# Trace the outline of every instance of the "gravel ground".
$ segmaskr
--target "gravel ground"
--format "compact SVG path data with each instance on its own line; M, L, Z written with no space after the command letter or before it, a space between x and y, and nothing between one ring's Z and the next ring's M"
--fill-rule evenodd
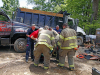
M67 58L66 56L65 66L66 67L62 68L57 67L57 62L53 61L55 60L54 56L52 59L51 57L50 68L49 70L44 70L43 68L43 64L41 63L40 62L39 67L34 67L33 62L32 63L31 58L29 58L29 62L27 64L25 61L25 53L17 53L15 52L13 47L11 47L11 50L9 46L1 47L0 45L0 75L92 75L92 67L93 67L99 70L100 72L100 61L96 60L88 60L84 58L82 59L76 58L76 54L77 55L80 53L84 53L84 49L85 50L87 49L84 47L80 47L78 51L76 53L75 58L74 56L75 60L75 71L69 71L68 68L68 63ZM97 50L97 48L93 49L96 50Z

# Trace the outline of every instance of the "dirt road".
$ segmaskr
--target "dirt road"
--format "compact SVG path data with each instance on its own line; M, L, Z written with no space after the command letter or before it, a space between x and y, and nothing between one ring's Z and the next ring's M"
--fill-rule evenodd
M16 53L13 48L12 46L10 50L10 47L9 46L3 47L0 46L0 75L93 75L91 74L92 72L92 67L94 67L100 71L100 61L95 60L94 62L94 60L80 59L75 57L75 71L70 71L68 70L68 66L67 57L66 59L65 66L66 66L65 68L61 68L57 67L57 63L53 60L55 60L55 58L51 58L50 69L48 70L44 70L43 68L43 64L41 64L40 62L39 67L34 67L33 63L29 57L29 61L27 64L25 61L25 53ZM84 49L86 48L80 47L79 51L76 53L76 55L80 53L78 52L84 52Z

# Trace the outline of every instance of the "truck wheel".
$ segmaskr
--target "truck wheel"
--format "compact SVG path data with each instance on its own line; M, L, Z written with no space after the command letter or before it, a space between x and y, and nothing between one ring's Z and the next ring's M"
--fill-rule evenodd
M83 38L81 36L77 36L77 41L78 45L82 45L83 43Z
M22 38L17 39L14 43L14 48L16 52L25 52L26 50L26 39Z

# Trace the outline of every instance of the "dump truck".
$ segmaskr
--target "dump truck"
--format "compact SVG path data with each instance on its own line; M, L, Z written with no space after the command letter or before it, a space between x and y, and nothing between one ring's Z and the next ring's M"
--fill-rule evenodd
M32 24L36 24L39 27L44 27L46 25L51 26L49 27L55 28L57 24L58 26L59 24L60 29L62 29L63 22L64 23L68 23L71 28L75 29L77 33L78 43L79 44L81 44L86 41L85 36L86 34L85 33L82 29L82 32L81 29L80 30L76 30L78 29L81 28L76 25L78 25L78 20L76 19L70 18L68 15L70 14L66 12L63 12L55 13L43 11L37 10L28 9L24 8L18 8L16 12L13 13L13 17L11 20L9 17L1 8L0 11L0 45L4 46L7 45L13 45L16 52L25 52L26 50L26 39L27 39L26 35L27 31L31 26ZM37 27L36 29L38 29Z
M60 29L62 29L63 22L64 23L68 23L69 27L76 30L77 34L77 39L78 45L81 45L86 42L89 42L90 40L89 36L87 35L86 34L83 29L78 26L78 19L74 19L70 17L70 13L67 13L67 11L64 12L60 11L59 13L55 13L43 11L30 9L22 8L18 8L16 15L16 21L27 24L28 25L30 25L34 23L35 24L40 27L42 27L46 25L51 26L49 27L55 28L57 24L58 26L59 24Z
M30 28L30 26L23 23L18 22L11 20L7 14L1 9L0 10L0 44L1 46L5 46L9 45L7 46L11 45L10 46L14 45L14 48L16 52L25 52L26 48L26 33L28 28Z

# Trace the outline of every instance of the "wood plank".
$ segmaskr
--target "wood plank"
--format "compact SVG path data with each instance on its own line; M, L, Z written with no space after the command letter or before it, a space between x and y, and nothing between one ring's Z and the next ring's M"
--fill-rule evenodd
M63 14L60 14L49 12L38 10L29 9L25 8L20 8L21 11L33 13L41 14L48 15L52 16L63 17Z

